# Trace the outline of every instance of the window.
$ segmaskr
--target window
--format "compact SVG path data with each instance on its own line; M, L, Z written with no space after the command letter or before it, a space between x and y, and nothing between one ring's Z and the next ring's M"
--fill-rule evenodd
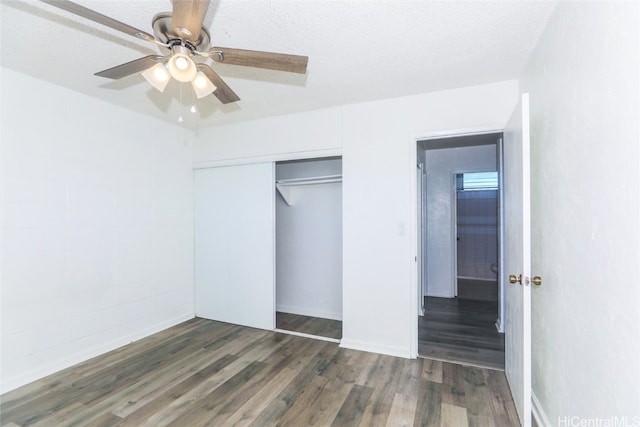
M480 172L478 173L469 173L459 174L456 176L457 180L457 190L462 191L489 190L494 190L498 189L498 172Z

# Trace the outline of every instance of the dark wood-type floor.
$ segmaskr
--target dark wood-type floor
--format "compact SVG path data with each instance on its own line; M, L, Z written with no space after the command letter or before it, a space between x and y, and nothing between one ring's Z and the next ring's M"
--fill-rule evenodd
M457 278L457 297L463 299L472 299L498 302L498 285L497 281L481 280L462 278Z
M418 351L420 356L470 365L504 370L504 334L498 333L495 324L497 316L497 302L455 298L447 298L425 297L425 315L419 318L419 340Z
M1 396L1 426L190 426L271 425L294 426L326 425L345 426L393 426L412 425L435 426L518 426L514 407L503 372L420 359L411 360L339 348L335 343L243 327L202 319L194 319L30 384Z
M276 328L284 330L297 332L329 338L338 339L342 338L342 321L292 314L288 313L276 312Z

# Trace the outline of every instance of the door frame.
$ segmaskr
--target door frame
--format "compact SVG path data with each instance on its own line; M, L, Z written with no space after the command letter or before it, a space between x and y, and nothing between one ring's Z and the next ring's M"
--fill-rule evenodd
M497 144L498 156L498 234L498 258L499 262L498 269L498 278L499 282L498 303L499 316L496 322L496 328L500 334L505 332L504 325L505 307L504 288L506 277L506 272L504 264L505 254L505 218L504 195L504 133Z
M419 311L418 309L419 297L422 291L420 287L418 270L419 266L418 259L418 231L419 233L417 207L418 209L417 184L415 173L416 164L419 160L417 154L419 142L424 140L454 137L460 137L504 132L504 124L492 125L424 132L419 134L414 134L409 141L409 162L407 170L409 171L411 213L410 224L411 228L410 238L410 242L412 250L412 266L410 275L411 284L411 297L409 307L410 319L409 328L410 332L409 355L412 358L418 358L418 323ZM500 289L500 294L504 285L501 277L499 277Z
M457 266L457 222L457 184L456 177L458 174L492 172L498 172L499 178L501 170L500 167L501 161L501 157L495 170L488 170L485 168L481 168L458 170L452 171L452 189L451 204L454 215L452 218L452 232L453 264L452 287L454 296L458 297L458 286L457 279L458 275ZM498 243L498 262L500 267L502 265L501 258L502 252L500 249L502 245L502 234L500 230L501 224L500 220L502 205L499 203L497 215L498 227L497 233ZM498 318L496 322L496 326L501 323L503 313L500 309L500 302L502 299L501 293L502 287L502 276L499 269L497 278L498 286ZM501 151L499 147L502 143L502 137L496 143L496 153L499 159L501 155ZM501 178L498 181L498 197L500 197L501 187Z
M426 212L423 201L424 197L426 175L425 173L424 164L421 159L417 159L416 165L417 165L416 183L417 187L416 196L418 205L416 209L417 221L417 226L418 230L416 235L417 239L417 256L418 264L417 269L418 279L417 279L419 288L418 295L418 312L420 316L424 316L425 312L424 301L426 294L426 269L423 260L426 256L426 241L425 237L426 229Z

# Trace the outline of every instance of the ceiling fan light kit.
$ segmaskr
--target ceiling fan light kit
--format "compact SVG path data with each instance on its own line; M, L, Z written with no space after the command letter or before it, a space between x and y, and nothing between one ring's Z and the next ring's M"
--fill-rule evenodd
M184 83L189 82L194 79L197 73L197 68L193 60L184 52L185 48L181 46L177 46L172 49L174 53L169 60L167 64L167 67L171 76L176 80Z
M149 83L155 87L158 91L163 92L168 84L171 77L167 69L164 64L158 63L152 67L145 70L140 73Z
M192 86L197 98L199 99L204 97L212 93L217 89L215 85L210 81L202 71L198 71L195 77L191 81Z
M164 91L171 78L183 83L190 82L198 100L212 93L223 105L241 100L210 66L203 62L196 62L193 58L209 59L215 62L305 74L308 61L306 56L291 55L267 52L215 47L209 48L210 38L209 30L202 25L210 0L172 0L173 11L156 14L152 21L154 36L85 7L67 0L40 0L46 3L95 22L159 46L170 51L166 56L151 55L96 73L97 76L118 79L139 73L160 92Z

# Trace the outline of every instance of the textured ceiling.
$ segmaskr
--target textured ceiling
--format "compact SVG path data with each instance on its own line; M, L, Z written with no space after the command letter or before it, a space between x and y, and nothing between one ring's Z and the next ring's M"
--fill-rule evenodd
M156 92L139 74L115 81L93 76L95 72L159 51L154 46L35 0L1 0L1 59L4 66L123 107L174 122L183 114L186 126L195 128L358 102L401 96L517 78L555 6L555 2L496 1L486 2L384 0L342 0L230 0L212 1L203 24L209 28L213 45L310 56L307 75L218 64L212 66L241 98L239 103L223 105L212 96L196 101L189 84L170 83L165 93ZM171 10L170 0L119 0L103 1L75 0L81 4L152 34L151 19L156 13ZM195 101L198 111L192 114L189 110Z

